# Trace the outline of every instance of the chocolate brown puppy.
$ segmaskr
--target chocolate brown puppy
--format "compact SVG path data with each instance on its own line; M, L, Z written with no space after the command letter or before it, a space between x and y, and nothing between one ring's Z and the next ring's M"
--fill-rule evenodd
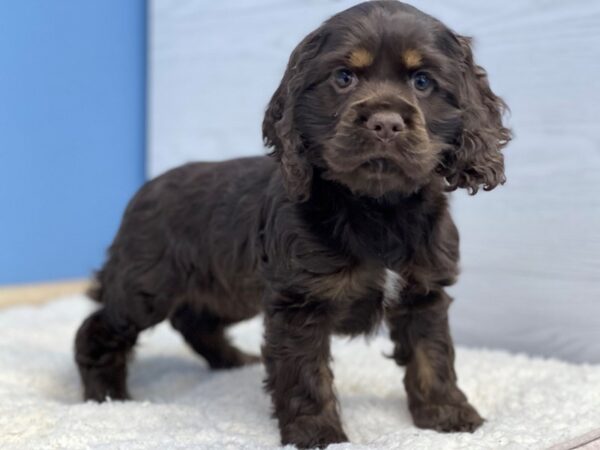
M145 184L130 203L91 296L102 306L81 325L76 338L76 359L83 383L85 399L129 399L126 383L127 360L140 332L168 318L190 346L214 368L236 367L259 360L235 348L224 334L228 326L264 311L265 327L263 358L267 373L266 388L271 396L283 443L312 448L346 440L332 383L330 335L371 333L384 320L395 345L393 359L406 369L404 379L410 411L416 426L448 432L475 430L483 421L458 387L447 313L451 300L444 288L455 282L458 272L459 246L457 230L449 213L447 193L458 188L490 190L505 181L502 149L511 138L501 119L505 104L490 89L485 71L474 63L469 39L456 34L437 20L408 5L391 0L362 3L334 16L305 38L293 52L281 83L267 108L263 124L264 143L273 150L269 156L181 166Z

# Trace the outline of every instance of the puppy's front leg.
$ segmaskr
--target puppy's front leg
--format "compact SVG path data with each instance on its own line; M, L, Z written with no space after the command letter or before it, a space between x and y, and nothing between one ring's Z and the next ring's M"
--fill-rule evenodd
M454 368L454 350L448 324L447 310L451 299L442 289L423 295L408 292L403 297L402 301L386 310L386 319L390 328L390 334L395 346L393 357L399 365L406 365L406 372L404 382L407 392L409 408L414 422L418 427L433 429L444 432L473 431L482 424L483 420L476 411L468 402L466 397L457 385L457 379Z
M326 303L317 301L292 302L282 296L274 295L267 303L265 314L265 341L263 347L263 357L267 371L266 388L271 394L274 407L274 413L279 423L282 444L294 444L300 448L325 447L332 443L348 441L340 422L337 402L333 390L333 375L329 366L331 321Z

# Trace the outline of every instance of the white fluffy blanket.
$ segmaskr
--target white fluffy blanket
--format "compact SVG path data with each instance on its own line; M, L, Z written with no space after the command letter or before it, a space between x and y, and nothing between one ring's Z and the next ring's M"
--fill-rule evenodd
M80 387L72 355L72 340L76 328L93 306L81 296L54 302L43 307L23 307L0 312L0 448L5 449L186 449L265 449L278 447L279 437L276 423L270 416L269 399L260 387L265 371L259 366L224 372L213 372L183 344L182 339L164 324L143 335L130 371L130 388L137 401L99 404L80 402ZM495 351L458 348L457 367L460 385L487 421L475 434L440 434L415 428L411 422L402 383L402 370L381 355L390 351L390 343L384 337L375 337L371 341L339 339L334 342L336 386L341 401L343 422L352 444L340 444L333 449L541 449L553 446L587 433L588 441L595 436L589 432L600 427L600 366L576 365ZM262 328L258 319L231 330L240 347L258 352Z

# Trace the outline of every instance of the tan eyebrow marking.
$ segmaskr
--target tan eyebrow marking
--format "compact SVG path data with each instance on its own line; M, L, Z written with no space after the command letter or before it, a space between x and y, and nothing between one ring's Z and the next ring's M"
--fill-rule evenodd
M374 58L372 54L367 50L363 48L357 48L351 52L349 59L350 64L355 68L363 68L368 66L372 64Z
M405 65L408 69L412 69L416 68L420 66L422 62L422 56L419 51L413 49L409 49L404 51L403 56L403 60Z

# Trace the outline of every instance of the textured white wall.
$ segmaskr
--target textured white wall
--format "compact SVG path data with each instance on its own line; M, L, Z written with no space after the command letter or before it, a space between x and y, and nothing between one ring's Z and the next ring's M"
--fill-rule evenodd
M501 347L581 361L600 361L600 1L527 0L508 2L504 0L416 0L411 3L443 20L456 31L476 37L476 60L488 69L494 90L505 98L512 110L511 124L517 136L506 152L508 184L500 189L471 198L463 194L455 194L453 207L462 237L463 277L452 293L457 298L451 314L457 341L474 345ZM149 174L154 175L188 160L214 160L263 152L259 130L265 105L279 81L292 48L305 35L330 15L356 3L348 0L255 0L251 1L153 0L151 8L151 87L149 145Z

